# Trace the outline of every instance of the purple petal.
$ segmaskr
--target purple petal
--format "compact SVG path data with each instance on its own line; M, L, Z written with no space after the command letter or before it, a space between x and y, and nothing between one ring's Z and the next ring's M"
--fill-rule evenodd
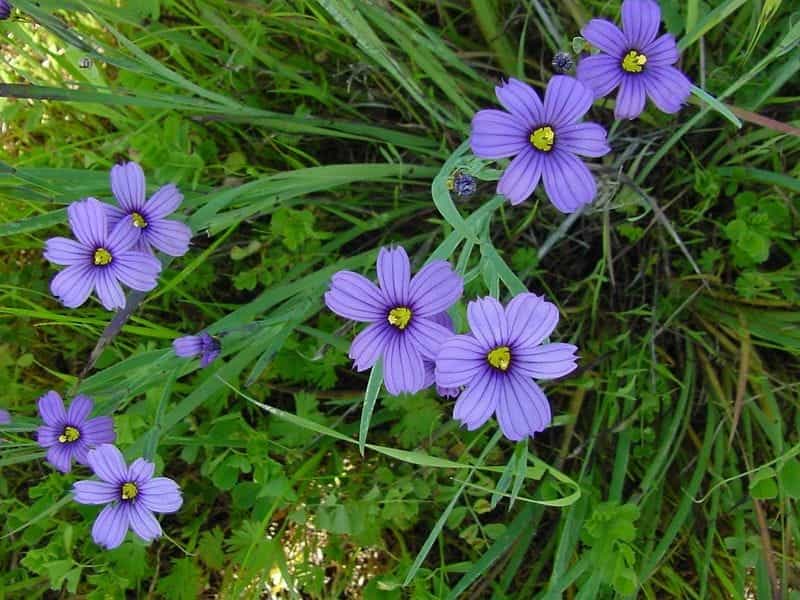
M89 198L83 201L73 202L67 209L69 222L73 232L78 240L84 245L94 249L101 246L106 242L107 232L107 219L103 203L93 198Z
M508 335L508 325L503 307L494 297L483 297L470 302L467 309L467 317L472 333L485 349L490 350L507 343Z
M333 275L329 291L324 294L325 302L329 309L342 317L362 322L386 322L388 311L387 300L383 292L370 281L361 275L348 271L340 271Z
M517 205L528 199L535 189L541 177L542 167L544 156L539 152L535 151L530 147L526 147L519 155L514 158L506 169L498 183L497 193L507 197L512 205Z
M45 424L57 428L63 428L66 423L67 414L61 397L56 391L49 391L38 399L37 405L39 414Z
M429 317L444 312L454 304L461 296L463 292L463 278L454 271L450 263L440 260L435 260L423 267L413 278L410 283L410 301L413 313L412 322L416 316Z
M622 21L624 34L633 49L642 50L656 38L660 26L661 14L659 4L653 0L625 0L622 5Z
M564 213L574 212L583 205L591 202L596 196L596 183L588 168L583 162L574 155L559 149L554 149L548 156L544 163L543 175L545 190L551 201L558 210Z
M530 85L511 77L507 82L495 87L496 96L502 105L512 114L520 118L531 128L544 123L544 112L542 102L538 95Z
M133 249L141 240L142 236L142 230L134 226L129 216L126 216L117 223L110 231L107 242L105 246L112 255L115 259L119 253Z
M84 504L106 504L120 499L120 489L118 485L105 482L87 480L76 482L73 487L74 500L79 503Z
M170 256L178 257L182 256L188 252L192 234L191 229L184 223L173 220L160 219L152 221L149 224L143 231L143 236L146 241L158 250Z
M206 368L220 355L220 351L219 347L213 348L205 348L201 353L200 368Z
M58 427L46 425L42 425L37 430L37 443L44 448L48 448L57 444L58 443L58 438L63 432L63 426L58 426Z
M493 109L486 109L476 113L472 120L470 142L472 152L479 157L489 159L495 159L513 156L530 146L529 138L530 134L530 127L520 118L505 112Z
M448 329L449 332L454 333L454 327L453 320L447 312L443 312L429 317L426 317Z
M425 358L433 360L436 358L442 343L454 335L452 331L430 319L420 317L413 318L408 326L401 335L407 337L415 349Z
M459 396L454 409L453 418L465 424L468 430L475 430L484 424L495 411L504 384L505 374L500 374L485 365L480 371L476 373L463 392Z
M162 530L160 525L151 511L146 508L140 503L134 503L129 510L130 525L135 534L147 542L154 540L162 535Z
M82 439L86 442L88 446L95 446L103 444L112 444L116 439L116 435L114 431L113 420L111 416L100 416L86 421L81 428Z
M97 272L92 264L86 265L75 265L69 266L55 275L50 284L50 289L53 295L65 306L69 308L76 308L84 303L88 298L95 286Z
M103 206L106 212L107 220L109 231L112 231L122 219L130 219L130 216L121 208L117 206L108 204L104 204Z
M691 92L691 83L677 68L669 66L651 67L644 75L644 84L647 94L657 107L663 112L670 114L678 112L686 102Z
M415 393L424 388L424 367L422 357L412 344L407 336L401 335L391 337L385 349L383 364L383 374L386 390L392 395L398 395L402 393Z
M644 82L646 79L639 74L623 76L617 98L614 114L617 119L634 119L639 116L644 109L646 97Z
M138 499L145 508L152 511L162 513L174 513L182 506L182 498L180 488L176 482L171 479L164 477L156 477L140 485Z
M137 458L128 468L126 480L134 482L139 486L145 482L151 479L154 473L155 468L155 464L142 458Z
M576 75L579 80L592 90L596 98L600 98L607 95L620 84L623 75L623 71L621 67L620 59L604 54L600 54L584 58L578 63Z
M183 196L177 187L173 184L167 184L158 189L143 207L149 220L158 220L163 219L174 212L179 206L183 199Z
M604 19L593 19L581 29L581 35L595 47L621 61L624 54L630 49L627 41L622 31L615 25L609 21Z
M102 268L96 271L96 279L95 286L97 295L104 307L108 310L121 309L125 307L125 295L118 281L114 276L114 269Z
M47 452L46 456L46 460L62 473L68 473L71 471L72 455L72 450L69 444L60 444L60 443L50 447Z
M95 543L108 549L112 549L118 547L123 541L128 530L129 522L129 509L128 505L122 504L109 504L99 514L92 528L92 536Z
M531 380L513 373L509 372L504 380L503 393L498 402L496 412L498 421L505 436L512 441L518 441L543 430L551 423L552 417L548 400L540 388Z
M134 290L143 291L150 291L156 287L159 274L162 268L160 261L152 255L132 250L118 253L111 264L111 272L115 278Z
M120 165L116 165L111 169L110 178L112 191L120 206L127 212L141 211L145 204L146 189L144 172L136 162L129 162Z
M74 397L67 413L67 422L71 425L77 427L83 423L92 411L93 403L91 399L84 395L79 395Z
M173 340L173 348L176 355L183 358L191 358L197 356L201 353L203 347L202 340L199 336L184 336Z
M506 308L506 315L509 325L509 343L515 349L538 346L543 340L549 337L559 321L559 313L557 307L544 299L544 297L529 293L522 293L514 297L508 304Z
M553 76L548 84L545 94L544 102L545 122L551 126L562 126L572 124L586 114L594 101L594 95L591 89L573 77L562 75ZM556 127L556 144L558 144L558 136L561 130Z
M0 425L10 424L11 422L11 417L9 412L5 410L1 409L0 410Z
M560 127L558 131L558 139L557 143L560 150L583 156L592 157L601 157L611 151L606 138L606 130L601 126L594 123L584 122Z
M70 444L70 448L73 458L79 463L85 466L88 466L88 452L89 448L84 437L82 435L82 438L75 442Z
M410 264L408 256L404 248L400 246L394 248L381 248L377 260L377 273L380 286L391 307L406 306L410 303L409 291L410 283Z
M52 263L59 265L73 265L90 263L92 259L92 250L74 240L62 237L55 237L47 240L45 248L44 257Z
M675 65L679 58L679 54L674 36L668 33L662 35L646 46L642 51L647 59L646 68Z
M349 357L354 360L354 367L360 372L372 368L379 358L384 355L387 344L397 334L395 329L386 322L379 322L371 325L364 329L352 342L349 353Z
M517 350L513 353L515 373L528 377L539 379L553 379L564 376L575 370L577 358L575 354L578 348L572 344L558 343L553 343Z
M478 372L482 371L487 364L487 350L473 335L456 335L443 343L436 358L435 376L437 385L448 388L455 388L469 383Z
M97 476L104 481L116 484L120 484L124 482L127 474L127 467L123 456L119 449L115 446L110 444L103 444L88 452L88 461L89 465Z

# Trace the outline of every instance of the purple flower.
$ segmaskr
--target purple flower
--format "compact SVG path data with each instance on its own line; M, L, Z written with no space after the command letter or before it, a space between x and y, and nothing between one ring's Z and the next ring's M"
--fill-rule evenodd
M213 362L220 353L220 344L216 338L205 332L199 334L194 336L186 336L178 338L173 341L173 348L176 355L185 358L193 358L199 356L201 359L200 366L204 368Z
M93 541L108 549L116 548L121 544L129 528L147 543L161 536L162 530L153 513L176 513L183 503L179 486L171 479L163 477L153 477L155 467L153 463L141 458L127 466L119 449L108 443L88 452L88 464L102 481L87 480L76 482L73 489L75 501L82 504L107 504L99 514L92 528Z
M523 293L513 298L505 308L494 298L486 297L469 303L467 313L472 334L455 336L443 344L436 359L436 383L444 387L466 386L459 396L454 411L454 418L465 424L469 430L477 429L495 413L505 436L511 440L519 440L543 430L552 420L549 403L542 390L532 379L549 379L564 376L576 368L576 347L570 344L558 343L542 344L556 326L559 316L556 306L533 294Z
M678 112L690 94L691 83L682 72L673 66L678 61L679 55L674 37L669 34L658 35L661 18L660 7L654 0L625 0L622 5L622 31L606 19L593 19L580 31L584 37L602 53L582 59L577 67L577 77L592 89L597 98L605 96L619 86L614 115L619 119L635 119L644 109L647 95L662 112L671 113Z
M67 411L59 394L51 390L38 400L39 415L45 423L37 429L38 445L48 449L46 460L63 473L70 472L73 458L82 464L87 465L87 454L91 448L97 445L114 442L115 437L112 417L104 416L88 419L93 407L93 401L87 396L79 395L74 398Z
M191 229L184 223L166 218L175 211L183 200L183 196L174 184L169 184L159 188L150 199L146 200L145 176L140 166L135 161L112 167L110 178L112 191L120 207L107 206L109 221L112 227L122 220L132 230L137 241L137 249L141 251L150 251L154 248L172 256L182 256L188 251L191 235Z
M592 91L572 77L557 75L551 79L546 89L543 104L535 91L525 83L512 78L506 83L495 88L497 98L508 112L492 109L478 111L472 122L471 147L474 154L480 158L495 159L515 156L498 183L497 192L507 197L514 206L529 198L542 178L546 194L559 211L570 214L593 200L596 195L596 182L586 166L577 156L600 157L611 151L606 142L606 131L598 124L577 122L591 107L593 100Z
M371 324L353 340L349 355L358 371L369 369L382 357L384 384L390 394L415 393L426 386L424 360L434 360L442 342L453 333L435 320L435 316L445 311L459 299L463 290L463 280L446 261L438 260L432 261L411 278L409 257L401 246L394 249L381 248L377 261L378 287L361 275L348 271L340 271L333 276L329 290L325 295L325 302L331 310L342 317Z
M154 256L131 249L136 241L135 232L126 227L116 227L110 232L103 203L93 198L71 204L68 208L69 222L77 241L59 236L47 240L44 256L49 262L67 267L56 275L51 282L51 291L66 307L75 308L83 304L94 289L105 308L111 310L125 307L125 297L120 282L135 290L148 291L156 286L161 264Z
M429 360L424 360L425 376L425 381L424 388L427 388L435 384L435 361ZM453 322L448 313L444 312L430 318L446 328L450 333L449 337L453 337L455 333ZM437 385L436 389L438 396L454 398L460 393L459 387L447 388Z
M11 422L11 418L10 413L6 410L0 409L0 425L10 424Z
M9 18L11 14L12 9L12 5L6 0L0 0L0 20L4 20Z

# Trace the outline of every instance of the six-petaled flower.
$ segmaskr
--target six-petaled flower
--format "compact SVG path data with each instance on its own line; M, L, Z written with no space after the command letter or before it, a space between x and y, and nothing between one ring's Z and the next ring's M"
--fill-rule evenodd
M528 199L542 179L546 194L558 210L565 213L573 212L594 199L596 195L596 182L589 169L577 156L600 157L611 151L606 141L606 131L598 124L579 121L592 105L594 99L591 90L572 77L560 75L552 78L547 86L543 102L530 86L513 78L494 89L498 99L508 112L492 109L480 110L473 119L470 141L473 153L478 157L492 159L515 157L506 169L498 183L497 192L508 198L513 206Z
M153 513L173 513L178 511L183 501L178 483L166 477L154 477L155 464L140 457L127 466L121 451L116 446L105 444L88 452L88 463L100 481L87 480L76 482L73 489L75 501L82 504L106 504L92 527L92 538L98 544L111 550L122 543L129 528L142 539L148 542L162 536L162 528Z
M454 418L464 423L469 431L479 428L495 413L505 437L516 442L545 429L552 420L548 399L533 379L551 379L566 375L576 368L576 346L563 343L542 343L553 331L560 317L556 306L533 294L523 293L513 298L505 308L494 298L486 297L469 303L467 313L471 334L452 337L442 345L436 360L436 384L450 389L465 386L455 405Z
M84 395L79 395L74 398L68 410L65 409L61 396L54 391L49 391L38 400L38 408L40 416L44 423L37 431L38 444L47 449L46 459L59 470L65 473L70 471L73 459L82 464L87 465L87 454L91 448L97 445L114 442L116 437L114 431L112 418L107 416L89 418L93 405L92 399Z
M121 224L110 230L104 205L93 197L84 201L74 202L68 208L68 219L76 240L60 237L47 239L44 257L52 263L67 266L52 279L50 287L52 292L66 307L75 308L83 304L94 289L104 308L111 310L125 307L125 297L120 282L135 290L144 291L152 290L156 285L161 263L152 255L133 249L136 239L136 231Z
M173 183L161 187L147 201L145 178L143 171L138 163L130 162L112 167L110 177L112 192L120 207L106 205L109 216L109 223L111 227L123 222L132 231L136 238L136 248L141 251L149 251L154 248L172 256L182 256L188 251L192 230L184 223L166 218L176 211L184 197Z
M350 271L340 271L333 276L329 290L325 294L325 302L332 311L345 318L370 323L353 341L349 355L358 371L369 369L382 357L384 383L388 392L393 395L416 392L424 388L426 383L424 362L435 358L442 341L452 335L448 329L432 318L445 311L459 299L463 290L463 280L446 261L435 260L426 265L412 279L409 259L402 246L393 249L381 248L376 265L380 288L361 275Z
M661 17L660 6L653 0L625 0L622 5L622 30L605 19L592 19L582 30L583 37L600 50L599 54L581 59L577 69L577 77L592 89L596 97L604 97L619 86L614 115L619 119L633 119L639 116L643 110L648 96L660 110L666 113L677 113L690 95L691 84L684 74L673 66L680 58L674 37L668 33L658 36Z

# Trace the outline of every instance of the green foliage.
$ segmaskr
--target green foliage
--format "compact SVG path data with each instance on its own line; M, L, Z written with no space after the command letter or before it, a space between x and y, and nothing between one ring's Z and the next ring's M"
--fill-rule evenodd
M16 18L0 23L5 42L0 105L4 135L0 159L0 404L15 416L0 432L0 596L161 597L459 598L770 597L770 556L780 579L798 570L794 554L764 551L762 534L777 548L794 536L800 485L796 427L800 310L796 199L800 189L800 144L790 130L747 112L788 124L797 122L798 25L790 2L661 0L665 29L679 38L682 69L703 88L677 116L648 109L641 118L608 127L614 152L595 164L600 198L579 217L559 215L540 195L514 208L492 193L505 165L474 158L465 143L475 108L497 106L493 84L501 77L521 77L542 88L554 50L590 51L579 30L592 16L618 17L619 3L579 0L565 2L369 3L346 0L251 2L147 0L142 2L15 0ZM451 260L466 276L465 298L528 289L558 302L561 318L552 340L579 345L581 371L567 380L543 382L555 424L524 445L498 441L496 421L470 433L451 420L454 401L426 393L377 398L361 456L357 444L367 374L352 371L348 344L360 329L323 310L322 296L333 272L346 268L373 277L376 247L404 243L417 267L431 256ZM66 203L88 196L109 200L108 169L129 158L143 164L150 188L176 182L185 196L181 211L195 232L191 253L170 262L158 283L84 377L80 375L111 317L92 300L77 311L58 306L47 289L55 270L40 257L45 238L66 233ZM159 519L167 537L147 545L132 536L117 550L103 551L90 538L98 507L75 505L68 490L89 472L54 473L35 442L36 398L49 389L90 394L99 413L114 415L120 445L132 456L145 453L184 489L185 507ZM206 328L222 337L223 358L206 370L171 355L171 339ZM479 177L477 195L453 200L445 181L457 168ZM545 465L557 465L584 490L579 502ZM610 125L614 99L595 103L590 118ZM226 383L299 422L247 402ZM466 330L464 305L452 311L459 331ZM755 513L754 499L768 516L765 533Z
M634 542L637 534L636 522L640 516L640 509L636 504L606 503L597 504L592 514L586 522L582 531L582 540L590 549L589 556L593 571L602 582L613 586L620 595L627 595L634 593L638 585L635 567L636 557Z

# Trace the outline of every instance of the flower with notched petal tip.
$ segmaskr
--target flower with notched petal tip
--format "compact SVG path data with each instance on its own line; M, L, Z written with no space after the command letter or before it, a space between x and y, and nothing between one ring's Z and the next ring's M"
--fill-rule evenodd
M109 222L112 227L121 222L126 224L134 233L137 241L137 249L141 251L150 251L154 248L168 255L178 257L187 253L191 238L191 230L185 223L167 218L178 208L184 197L174 184L164 185L153 194L150 199L146 199L146 189L145 178L142 168L135 161L112 167L110 177L112 191L120 207L106 205L109 216Z
M106 211L103 204L93 197L84 201L74 202L68 208L68 221L77 240L60 237L49 238L46 242L44 257L52 263L67 266L52 279L50 286L52 293L68 308L80 307L94 290L107 311L125 307L125 297L120 282L137 291L150 291L156 286L161 264L154 256L133 249L136 239L136 233L127 227L109 228Z
M492 109L481 110L473 117L470 141L473 153L480 158L495 159L513 157L498 183L497 192L508 198L513 206L523 202L533 193L541 179L547 196L557 209L565 213L574 212L594 199L597 191L595 179L578 156L599 157L611 151L606 141L606 131L598 124L578 121L589 111L594 99L591 90L572 77L559 75L551 79L546 89L543 102L530 86L513 78L494 89L498 99L508 112Z
M459 299L463 290L463 279L448 262L440 260L431 261L412 278L408 256L402 246L392 249L382 248L378 254L377 271L380 288L362 275L348 271L337 272L332 278L330 288L325 294L325 303L333 312L347 319L370 323L353 341L349 355L358 371L370 369L382 358L384 384L389 394L414 393L426 388L425 362L434 360L442 342L452 335L451 331L435 320L435 316L445 311Z
M99 514L92 528L92 537L97 544L108 549L116 548L122 543L129 528L144 541L149 542L161 536L162 529L154 513L176 513L183 503L180 488L176 482L166 477L153 477L155 464L140 457L128 466L118 448L108 443L88 452L88 463L100 481L88 480L75 482L73 492L75 501L82 504L106 504Z
M599 54L582 59L577 68L577 78L594 90L595 98L604 97L619 86L614 115L619 119L633 119L639 116L644 109L647 96L662 111L669 114L678 112L686 102L691 92L691 83L682 72L673 66L678 62L679 55L675 39L671 34L658 35L661 18L660 6L653 0L625 0L622 5L622 31L609 21L602 19L592 19L582 30L583 37L600 50Z
M541 343L551 334L560 318L556 306L531 293L516 295L504 308L495 298L485 297L469 303L467 313L471 334L458 335L445 342L438 353L435 372L437 385L450 388L465 386L455 405L454 418L464 423L469 430L478 429L495 413L505 437L516 442L545 429L553 419L547 397L533 379L550 379L564 376L576 368L576 346L563 343Z
M85 395L77 395L67 411L59 394L51 390L38 400L38 411L44 423L37 431L37 438L39 445L48 450L46 459L60 471L66 473L70 471L73 459L82 464L87 465L87 452L96 445L115 442L116 437L111 416L88 418L93 408L93 401Z

